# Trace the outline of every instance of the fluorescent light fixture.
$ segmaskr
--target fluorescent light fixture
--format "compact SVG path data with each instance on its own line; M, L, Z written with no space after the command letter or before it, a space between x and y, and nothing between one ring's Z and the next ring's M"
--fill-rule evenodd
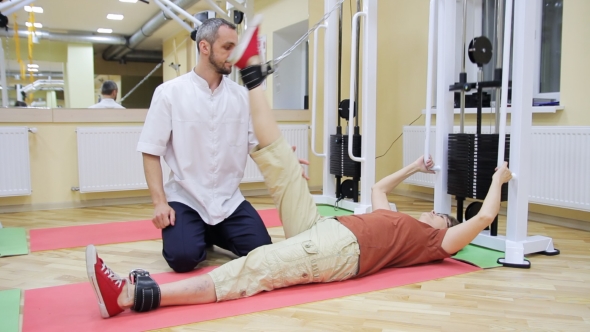
M35 28L41 28L43 27L41 23L35 22L34 25ZM28 27L30 27L33 25L29 22L27 22L24 24Z
M38 69L36 68L28 68L28 71L31 72L38 72Z
M125 17L123 15L117 14L108 14L107 17L107 19L114 20L121 20Z
M42 13L44 12L42 7L28 6L24 6L25 11L28 12Z
M135 3L139 0L119 0L120 2L129 3Z
M102 28L98 28L97 31L99 33L112 33L113 30L112 29Z
M39 68L39 65L37 64L27 64L27 67L32 68Z

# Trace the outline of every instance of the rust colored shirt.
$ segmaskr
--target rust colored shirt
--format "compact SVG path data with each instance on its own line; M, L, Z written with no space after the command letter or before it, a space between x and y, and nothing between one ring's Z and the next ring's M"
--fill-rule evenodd
M342 216L336 218L356 236L360 248L359 271L356 277L365 276L376 272L385 267L403 267L441 260L450 256L441 246L447 229L436 229L408 215L384 209L380 209L367 214Z

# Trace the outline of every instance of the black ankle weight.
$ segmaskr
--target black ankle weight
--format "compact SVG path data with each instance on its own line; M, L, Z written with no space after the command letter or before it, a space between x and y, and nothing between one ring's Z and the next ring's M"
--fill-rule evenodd
M242 80L248 89L251 90L259 86L265 79L268 73L263 73L262 69L262 65L254 65L243 68L240 72L241 72Z
M135 285L134 303L131 310L139 312L144 312L156 309L160 305L161 295L159 286L151 277L148 271L137 269L130 272L130 277L131 283Z

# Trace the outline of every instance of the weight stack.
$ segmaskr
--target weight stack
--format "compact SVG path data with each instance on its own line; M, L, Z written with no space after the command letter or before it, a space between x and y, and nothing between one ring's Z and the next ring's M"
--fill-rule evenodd
M471 198L483 200L488 192L497 163L499 134L464 134L449 134L448 141L448 194L464 198ZM510 151L510 136L506 134L504 160L508 162ZM505 183L502 187L501 200L506 202L508 194L508 187Z
M346 135L337 134L330 136L330 174L338 176L344 176L359 179L361 175L361 163L354 161L349 157L348 152L349 137ZM353 137L353 153L356 157L361 155L361 135L355 134Z

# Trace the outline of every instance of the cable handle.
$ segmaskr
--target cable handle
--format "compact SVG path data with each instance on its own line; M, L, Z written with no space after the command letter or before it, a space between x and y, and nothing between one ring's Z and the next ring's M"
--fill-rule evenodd
M350 103L348 125L348 154L350 158L354 161L360 162L364 162L366 158L358 157L354 156L352 148L353 148L353 121L355 106L355 97L356 75L351 75L350 84L350 98L349 96ZM351 73L354 73L357 65L356 61L357 61L356 56L352 56L355 54L357 47L357 29L360 16L367 16L366 12L357 12L352 19L352 26L351 59ZM359 111L357 115L360 117L360 108L356 107Z
M315 155L319 157L326 158L325 150L325 141L322 147L323 153L318 153L315 148L316 144L316 129L317 97L317 69L318 47L318 31L323 28L323 29L327 29L328 26L326 24L318 25L318 29L314 30L314 46L313 57L312 80L312 93L311 116L311 145L312 151Z

